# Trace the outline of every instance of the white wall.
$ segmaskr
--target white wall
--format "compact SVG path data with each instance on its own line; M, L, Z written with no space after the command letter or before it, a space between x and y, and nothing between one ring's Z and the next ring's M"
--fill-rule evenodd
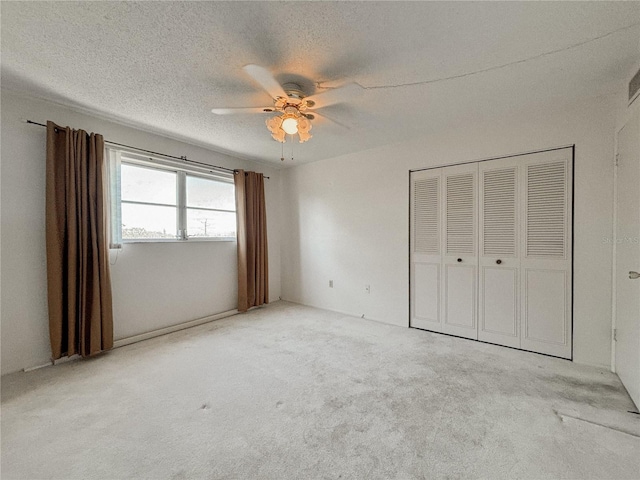
M76 112L61 106L2 90L1 97L1 309L1 361L3 374L46 363L50 356L48 333L45 257L45 152L46 132L44 128L23 123L20 119L29 119L43 123L47 120L103 134L105 139L178 156L185 155L191 159L231 168L241 168L263 172L271 177L266 183L270 268L270 300L277 300L280 295L280 170L250 162ZM235 242L192 242L182 243L127 244L119 253L111 255L114 302L115 339L119 339L234 309L236 305L237 274Z
M612 236L613 147L615 124L615 101L611 98L599 98L585 105L531 112L481 124L465 125L462 120L458 128L431 134L420 134L415 141L343 156L289 169L283 173L283 200L285 225L282 248L282 299L348 313L401 326L408 326L408 248L409 170L439 165L443 165L572 144L576 145L575 183L574 358L576 362L610 367L612 254L611 244L603 240ZM365 284L371 284L371 294L365 294ZM328 287L329 279L334 281L334 289Z

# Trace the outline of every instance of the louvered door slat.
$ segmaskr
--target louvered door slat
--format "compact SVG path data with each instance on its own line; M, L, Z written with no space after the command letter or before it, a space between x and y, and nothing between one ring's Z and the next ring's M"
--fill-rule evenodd
M472 172L463 174L446 176L446 251L448 255L469 254L475 254L475 231L474 227L475 217L475 177Z
M567 196L567 171L565 161L527 166L526 219L526 253L528 257L551 257L564 258L566 253Z
M483 255L508 256L515 256L516 250L516 168L508 168L507 169L491 170L483 172L483 219Z
M414 243L414 252L418 253L435 254L439 254L440 246L439 204L440 200L439 189L439 179L436 177L416 180L414 184Z

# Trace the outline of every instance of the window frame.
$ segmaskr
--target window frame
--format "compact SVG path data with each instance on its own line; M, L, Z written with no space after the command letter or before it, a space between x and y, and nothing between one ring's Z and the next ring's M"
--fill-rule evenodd
M180 162L140 154L126 150L107 147L107 156L112 164L110 168L111 175L111 209L116 211L111 213L112 222L118 225L112 225L112 248L119 248L117 245L137 243L222 242L236 242L237 236L207 236L189 236L187 228L187 209L225 212L236 214L236 210L191 207L187 207L187 177L191 176L228 184L234 185L234 174L194 165L186 165ZM176 174L176 205L171 205L157 203L122 200L120 186L120 165L129 165L142 168L171 172ZM176 238L122 238L121 207L122 203L156 206L176 207Z

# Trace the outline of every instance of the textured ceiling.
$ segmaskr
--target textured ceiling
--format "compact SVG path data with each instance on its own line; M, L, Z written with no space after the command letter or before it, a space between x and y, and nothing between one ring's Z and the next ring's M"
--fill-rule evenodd
M357 82L366 88L365 94L348 103L326 107L319 112L349 126L349 130L327 122L314 121L311 141L293 145L296 164L403 141L424 132L457 127L551 104L559 105L618 91L639 57L640 2L269 2L2 2L1 7L2 86L121 120L151 130L247 158L280 163L281 145L271 139L262 114L218 116L209 113L212 107L269 106L270 98L241 71L244 64L255 63L270 69L281 82L298 81L309 94L349 82ZM285 156L290 156L291 143L285 144Z

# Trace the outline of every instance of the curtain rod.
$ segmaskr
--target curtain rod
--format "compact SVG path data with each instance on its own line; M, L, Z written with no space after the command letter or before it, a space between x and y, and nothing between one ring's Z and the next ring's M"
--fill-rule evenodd
M213 165L188 159L186 156L175 156L153 151L148 150L137 147L114 142L106 140L104 142L112 145L124 147L134 149L143 152L151 154L179 160L187 163L191 163L209 168L214 168L235 173L239 171L236 169L232 169ZM24 120L25 123L30 124L46 127L48 125L33 121L26 119L28 120ZM271 177L262 175L265 179L269 179Z

